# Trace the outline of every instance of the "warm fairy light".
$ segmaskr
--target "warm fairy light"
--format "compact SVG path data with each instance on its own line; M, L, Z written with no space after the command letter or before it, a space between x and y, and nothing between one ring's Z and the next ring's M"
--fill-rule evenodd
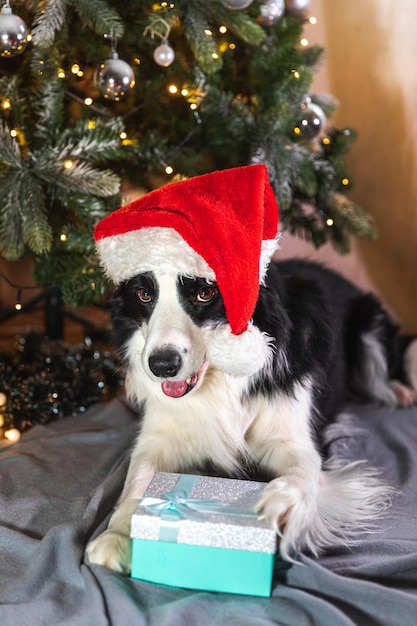
M62 242L66 242L68 239L67 235L65 233L61 233L60 236L60 241Z
M9 442L13 443L17 442L20 438L21 434L19 430L15 428L12 428L5 431L4 432L4 438L6 438Z
M292 71L291 69L292 75L293 73L294 78L299 79L300 77L300 72L299 74L298 70L294 69Z
M344 186L347 186L349 183L350 182L348 178L343 178L341 182Z
M229 48L232 50L234 50L236 48L236 44L232 42L229 44Z
M195 103L191 103L190 105L190 109L192 110L196 110L197 108L197 104Z
M18 135L16 134L18 134L16 129L11 129L10 132L10 136L14 138Z
M332 225L333 227L334 222L332 218L328 218L326 221L327 226L331 227Z
M171 84L170 86L169 84L168 91L172 94L176 94L178 91L178 87L175 85Z
M6 100L3 100L1 105L4 110L7 110L11 108L11 103L9 99L4 99Z
M213 34L211 30L209 29L205 29L204 31L207 36L212 36Z
M22 304L19 302L17 302L14 307L16 311L18 311L22 310Z
M138 57L135 57L133 60L134 64L136 65L140 65L141 61Z
M325 136L322 140L322 143L325 145L330 145L331 141L330 138L326 137Z
M219 57L218 53L214 52L215 53L211 53L213 54L211 55L213 59L218 59Z
M317 24L317 18L314 16L310 16L308 20L310 24L314 25Z
M72 168L74 164L75 163L71 160L66 160L64 163L64 168L68 170Z
M26 38L27 42L30 42L32 39L32 35L29 33Z
M82 78L84 76L84 72L81 70L79 70L76 75L78 76L76 77Z
M94 130L96 128L96 124L94 120L89 120L88 123L88 127L90 130Z
M4 419L4 415L2 414L0 414L0 429L4 424L5 420Z
M172 166L167 165L164 169L164 170L167 175L171 175L172 174L174 170Z
M185 97L187 97L189 94L189 90L187 88L183 88L181 91L181 95Z
M121 140L123 140L127 139L127 133L125 131L121 131L123 132L120 132L119 136Z
M300 41L301 46L305 47L309 45L309 42L307 38L302 38Z
M71 68L71 72L76 75L77 75L80 70L80 66L76 63L74 63Z
M219 28L219 32L222 34L225 34L227 31L227 27L223 25L222 24Z
M87 106L91 106L93 102L93 99L90 97L86 97L84 100L84 104Z
M95 290L96 286L95 282L93 281L91 281L89 285L90 289L93 291Z
M7 397L5 393L1 392L0 393L0 407L4 407L5 406L7 401Z
M64 79L66 75L64 70L61 67L57 72L57 77L60 79Z
M294 127L293 131L295 135L300 135L301 133L301 131L299 127Z

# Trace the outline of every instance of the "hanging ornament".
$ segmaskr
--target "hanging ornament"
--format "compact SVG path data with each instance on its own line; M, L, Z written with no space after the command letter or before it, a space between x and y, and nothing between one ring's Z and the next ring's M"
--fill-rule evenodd
M167 39L165 37L159 46L154 50L153 57L155 62L159 65L163 67L167 67L171 65L175 58L175 53L169 44Z
M298 138L307 139L313 139L319 135L326 125L326 118L324 113L320 106L311 102L311 98L307 98L301 105L301 114L297 123L294 129L294 133Z
M222 0L222 3L228 8L234 10L240 10L244 9L248 7L252 4L253 0Z
M150 33L152 39L156 36L160 37L162 40L161 44L154 50L153 57L155 62L162 67L167 67L171 65L175 58L175 52L169 44L168 39L171 28L167 21L158 17L153 19L151 23L145 29L143 34L146 35ZM164 28L165 26L165 33L161 35L156 24L161 23Z
M8 58L16 56L23 52L28 42L28 30L26 25L22 19L18 16L13 14L11 9L9 0L7 0L0 12L0 56L4 58Z
M299 15L305 12L309 8L311 0L285 0L286 11L292 15Z
M261 4L260 9L260 14L259 21L262 26L272 26L281 19L284 14L285 10L285 0L267 0Z
M116 50L116 42L111 33L111 52L107 60L100 64L95 73L94 82L96 86L104 97L111 100L117 101L125 95L129 89L133 88L135 84L134 72L130 65L126 62L120 59Z

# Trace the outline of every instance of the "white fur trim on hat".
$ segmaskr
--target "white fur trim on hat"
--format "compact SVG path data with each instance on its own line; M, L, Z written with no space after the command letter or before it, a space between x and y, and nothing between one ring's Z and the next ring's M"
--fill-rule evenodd
M160 227L148 227L137 231L133 231L101 239L96 242L96 247L106 274L116 285L146 271L175 272L185 276L204 278L209 281L215 281L216 277L214 272L203 258L172 228ZM278 238L262 241L260 259L259 277L260 285L264 283L270 261L272 256L279 246Z

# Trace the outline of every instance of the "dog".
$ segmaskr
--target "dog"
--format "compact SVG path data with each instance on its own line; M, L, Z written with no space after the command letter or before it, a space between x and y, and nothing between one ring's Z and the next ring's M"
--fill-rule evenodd
M104 267L117 286L111 305L114 336L126 364L126 394L142 411L139 435L132 451L126 482L107 529L87 545L87 561L128 574L131 560L130 520L155 472L206 473L235 478L262 477L267 482L256 509L279 534L281 557L292 561L302 549L316 555L330 544L347 544L387 509L392 491L365 463L344 463L342 459L326 459L323 432L351 397L392 406L407 406L417 402L417 339L401 336L376 296L365 293L333 271L305 260L271 261L277 225L276 210L265 167L248 166L166 186L170 189L154 192L101 222L95 234ZM214 235L219 209L229 211ZM237 194L227 192L238 175L240 184ZM230 257L229 249L237 250L234 230L240 228L238 252ZM247 218L252 201L256 219ZM205 209L195 213L196 200ZM229 218L233 211L240 212L235 219Z
M417 398L417 340L399 340L396 328L375 296L364 293L332 271L312 263L295 261L272 262L253 315L253 324L268 336L271 356L266 366L252 376L234 377L210 366L210 346L212 339L227 322L223 301L216 284L201 278L149 272L138 275L118 286L112 304L112 317L116 340L127 362L127 394L144 408L141 430L133 452L123 493L107 530L88 545L88 559L117 571L128 572L130 565L129 527L131 515L155 471L177 472L204 471L208 465L223 476L246 477L249 466L257 466L270 480L258 505L259 512L269 520L281 538L280 553L287 558L305 547L315 555L325 545L342 540L367 518L377 516L384 507L386 491L369 470L355 464L325 471L317 442L322 420L332 418L352 394L358 398L391 406L412 404Z

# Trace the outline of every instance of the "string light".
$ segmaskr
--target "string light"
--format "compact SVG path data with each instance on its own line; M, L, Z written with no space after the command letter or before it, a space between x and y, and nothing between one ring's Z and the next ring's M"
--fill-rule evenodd
M164 170L167 175L169 175L173 174L174 170L172 166L168 165L166 166L165 166Z
M207 36L212 36L213 34L211 30L209 29L205 29L204 31Z
M21 435L20 431L16 428L12 428L5 431L4 432L4 438L8 440L11 443L15 443L20 440Z
M310 16L308 19L309 23L313 25L316 25L318 20L317 19L315 16Z
M227 27L223 25L222 24L219 28L219 32L222 34L225 34L227 31Z
M66 75L65 71L61 68L57 70L57 77L60 79L65 79Z
M10 136L14 138L17 137L17 133L18 134L16 129L11 129L10 132Z
M121 140L123 140L127 139L127 133L125 131L121 131L123 132L120 132L119 136Z
M4 110L7 110L11 109L11 103L9 99L6 99L2 101L1 105Z
M297 69L292 69L291 71L294 77L294 78L298 79L300 78L300 74Z
M84 104L87 106L91 106L93 103L93 99L90 97L86 97L84 100Z
M331 141L330 138L326 137L325 136L322 140L322 143L325 145L330 145Z
M348 178L343 178L341 181L341 183L345 186L349 185L349 181L350 182Z
M178 87L175 85L172 84L168 86L168 91L172 94L176 94L178 91Z
M66 170L70 170L74 165L74 163L73 161L68 159L64 163L64 167Z
M59 238L61 242L66 242L68 239L67 235L65 233L61 233Z
M326 223L328 227L329 225L329 227L333 226L334 222L335 221L331 218L327 218Z
M301 46L305 47L309 45L309 43L308 39L304 37L300 41Z
M76 63L74 63L71 67L71 72L75 75L77 75L80 70L80 66Z

